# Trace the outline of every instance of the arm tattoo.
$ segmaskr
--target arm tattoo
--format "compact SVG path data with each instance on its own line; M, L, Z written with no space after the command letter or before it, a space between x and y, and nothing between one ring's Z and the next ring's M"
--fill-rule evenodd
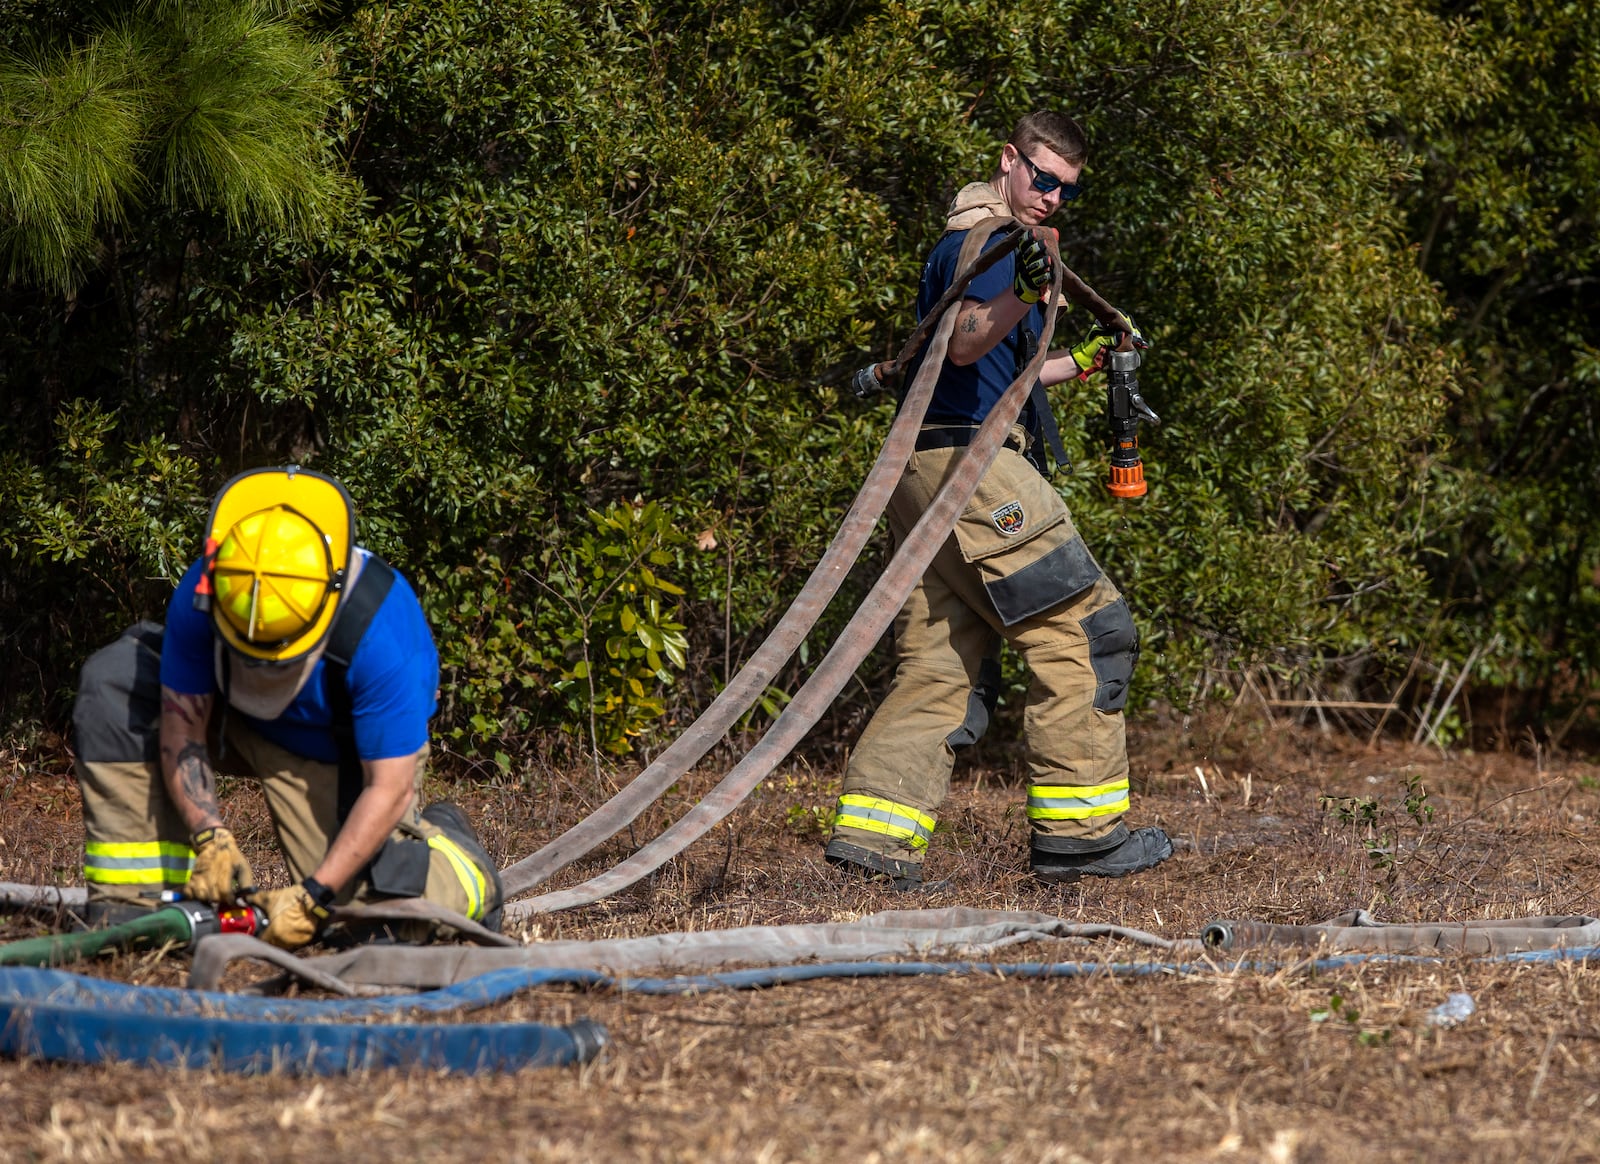
M978 329L978 317L975 311L968 313L962 322L963 332L972 333Z
M171 693L164 693L162 699L162 711L177 716L187 725L193 726L200 722L198 714L199 709L198 702L194 697L182 696Z
M208 758L205 743L198 741L189 741L180 749L175 765L175 777L178 786L194 806L209 814L221 817L215 794L215 775Z

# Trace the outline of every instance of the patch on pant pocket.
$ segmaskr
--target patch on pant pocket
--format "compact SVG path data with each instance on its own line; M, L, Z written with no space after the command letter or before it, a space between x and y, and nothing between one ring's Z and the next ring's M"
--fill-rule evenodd
M1005 453L986 474L956 524L955 534L964 559L970 563L1013 552L1016 548L1066 527L1062 539L1073 534L1066 506L1050 484L1016 454Z
M1005 536L1010 537L1021 534L1026 526L1026 514L1020 501L1012 501L991 512L991 520L998 532Z
M1139 652L1137 630L1125 599L1119 599L1081 620L1080 625L1089 641L1090 659L1097 683L1094 707L1103 712L1123 711L1126 701L1128 684Z

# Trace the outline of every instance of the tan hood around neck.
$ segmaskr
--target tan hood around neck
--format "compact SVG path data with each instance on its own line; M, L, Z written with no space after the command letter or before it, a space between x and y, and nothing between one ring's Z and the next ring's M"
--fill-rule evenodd
M946 231L966 230L989 218L1010 216L1010 210L994 186L988 182L972 182L961 188L956 194L949 206Z
M949 205L946 232L971 229L979 223L994 217L1011 217L1011 211L995 187L989 182L974 182L966 185L959 190ZM1067 307L1068 301L1063 293L1057 301L1061 307Z

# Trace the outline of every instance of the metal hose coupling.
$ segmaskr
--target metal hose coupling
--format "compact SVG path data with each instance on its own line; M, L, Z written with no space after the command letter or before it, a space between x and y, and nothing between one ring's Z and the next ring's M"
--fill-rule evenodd
M587 1063L596 1057L610 1042L609 1035L605 1027L594 1020L583 1018L575 1021L564 1028L573 1040L575 1061L579 1063Z
M1318 947L1326 944L1330 935L1325 926L1282 924L1250 920L1212 920L1201 930L1201 940L1206 949L1222 952L1267 946L1289 946Z
M1234 937L1231 925L1227 922L1221 921L1214 921L1207 924L1202 930L1200 936L1202 944L1209 950L1227 951L1232 947Z
M880 364L874 363L858 369L853 375L851 382L851 390L858 399L864 399L886 390L887 386L880 377L879 372Z

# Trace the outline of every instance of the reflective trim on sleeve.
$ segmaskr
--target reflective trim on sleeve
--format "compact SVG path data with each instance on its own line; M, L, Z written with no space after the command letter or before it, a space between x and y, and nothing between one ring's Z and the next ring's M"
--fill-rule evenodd
M164 841L119 843L90 841L85 844L84 874L85 882L103 884L179 885L188 883L194 862L194 851L185 843Z
M841 795L835 824L881 834L905 843L913 850L926 849L935 827L935 818L913 807L880 798L856 794Z
M455 841L444 835L435 835L426 839L429 847L444 854L449 862L468 899L467 917L475 921L481 921L486 913L486 902L489 894L488 883L484 873Z
M1127 811L1129 807L1129 784L1127 778L1118 781L1090 786L1068 786L1036 785L1030 786L1027 804L1027 817L1034 820L1063 820L1115 815Z

